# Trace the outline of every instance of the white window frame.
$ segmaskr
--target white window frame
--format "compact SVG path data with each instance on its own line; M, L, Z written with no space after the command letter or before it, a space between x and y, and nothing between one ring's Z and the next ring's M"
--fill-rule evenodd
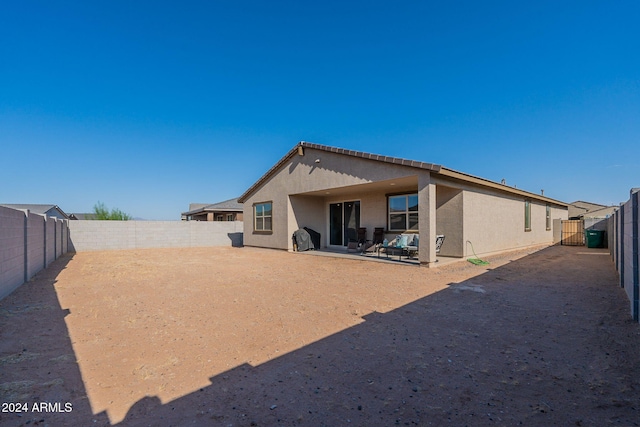
M273 226L273 203L269 201L265 202L255 203L253 207L254 218L253 223L255 232L272 232ZM265 219L270 218L270 228L265 228ZM268 210L272 213L268 215L265 213L266 209L264 208L268 205ZM260 228L258 226L261 221L262 225Z

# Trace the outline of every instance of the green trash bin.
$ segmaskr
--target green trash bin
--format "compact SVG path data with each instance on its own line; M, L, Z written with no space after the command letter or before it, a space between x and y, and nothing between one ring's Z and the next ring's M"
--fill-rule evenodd
M604 247L604 230L585 230L585 236L586 246L589 248L600 248Z

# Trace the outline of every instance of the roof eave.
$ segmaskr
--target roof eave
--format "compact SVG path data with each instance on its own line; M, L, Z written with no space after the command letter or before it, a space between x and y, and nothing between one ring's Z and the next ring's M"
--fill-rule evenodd
M327 146L319 144L304 141L300 141L246 191L238 199L238 203L243 203L265 182L272 176L292 157L298 153L299 148L307 148L350 156L370 160L423 169L435 172L439 172L441 168L440 165L429 163L369 153Z
M442 167L438 174L444 176L478 185L521 196L542 201L559 206L564 208L568 208L569 204L552 198L511 187L486 179L453 170L448 168Z

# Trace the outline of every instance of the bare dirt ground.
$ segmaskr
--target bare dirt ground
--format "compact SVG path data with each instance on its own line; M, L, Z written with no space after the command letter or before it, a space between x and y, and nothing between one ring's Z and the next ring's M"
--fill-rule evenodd
M629 304L606 250L577 247L552 247L537 251L520 251L487 258L492 263L484 268L463 262L432 269L315 256L249 248L204 248L81 253L61 258L0 303L0 426L210 425L218 426L466 426L637 426L640 422L640 326L629 318Z

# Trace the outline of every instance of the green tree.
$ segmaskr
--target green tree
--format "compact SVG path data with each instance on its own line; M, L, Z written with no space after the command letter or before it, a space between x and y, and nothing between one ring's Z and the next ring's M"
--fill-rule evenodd
M94 207L95 220L121 220L125 221L133 218L129 215L116 208L112 209L110 212L103 202L98 202Z

